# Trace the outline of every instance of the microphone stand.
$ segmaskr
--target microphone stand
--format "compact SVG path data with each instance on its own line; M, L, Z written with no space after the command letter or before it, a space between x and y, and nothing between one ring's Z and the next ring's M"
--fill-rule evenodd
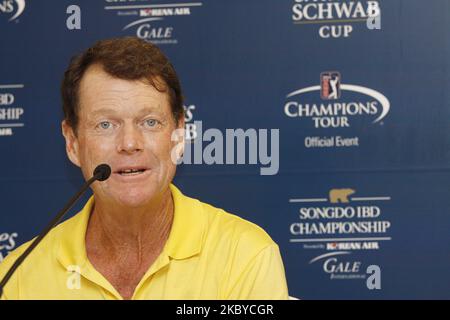
M14 273L17 269L32 251L42 240L60 221L64 216L72 207L75 203L89 187L92 183L98 180L102 181L106 180L109 176L111 172L110 166L105 165L99 165L94 172L94 176L84 183L80 190L72 197L66 205L39 235L35 239L30 245L19 257L14 263L4 277L0 283L0 299L3 293L3 289Z

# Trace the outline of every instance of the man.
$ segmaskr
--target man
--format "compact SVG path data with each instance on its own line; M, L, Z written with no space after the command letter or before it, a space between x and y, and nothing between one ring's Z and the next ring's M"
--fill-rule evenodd
M3 299L287 299L288 295L283 266L278 247L261 228L222 210L183 195L171 182L175 174L177 157L182 157L182 150L177 149L173 134L184 128L184 114L180 84L172 65L156 46L135 38L128 37L97 42L93 47L72 59L62 82L62 94L65 119L61 124L69 159L82 170L83 176L88 180L97 164L106 163L113 169L110 179L92 184L93 195L79 213L51 231L20 267L4 289ZM1 278L29 243L10 254L0 266Z

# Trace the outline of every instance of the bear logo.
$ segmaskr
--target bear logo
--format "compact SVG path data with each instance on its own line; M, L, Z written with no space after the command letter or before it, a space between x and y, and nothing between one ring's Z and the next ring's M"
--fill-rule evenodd
M344 189L331 189L329 192L329 197L330 203L349 203L349 201L348 197L356 192L354 189L346 188L342 188Z

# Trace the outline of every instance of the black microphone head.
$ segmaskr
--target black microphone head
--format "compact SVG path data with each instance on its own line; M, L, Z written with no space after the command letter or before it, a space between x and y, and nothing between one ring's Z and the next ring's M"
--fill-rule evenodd
M94 176L98 178L96 179L99 181L104 181L109 178L109 177L111 174L111 167L107 164L99 164L95 169L93 173Z

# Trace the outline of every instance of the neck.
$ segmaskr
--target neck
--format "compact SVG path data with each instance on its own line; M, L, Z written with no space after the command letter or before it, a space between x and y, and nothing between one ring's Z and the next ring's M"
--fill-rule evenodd
M169 235L172 224L174 212L173 199L169 188L166 191L144 207L131 208L125 207L115 204L110 204L103 202L99 199L95 199L95 206L90 218L86 235L86 241L89 252L96 252L109 253L115 256L119 255L125 251L133 251L137 253L160 251L164 245Z

